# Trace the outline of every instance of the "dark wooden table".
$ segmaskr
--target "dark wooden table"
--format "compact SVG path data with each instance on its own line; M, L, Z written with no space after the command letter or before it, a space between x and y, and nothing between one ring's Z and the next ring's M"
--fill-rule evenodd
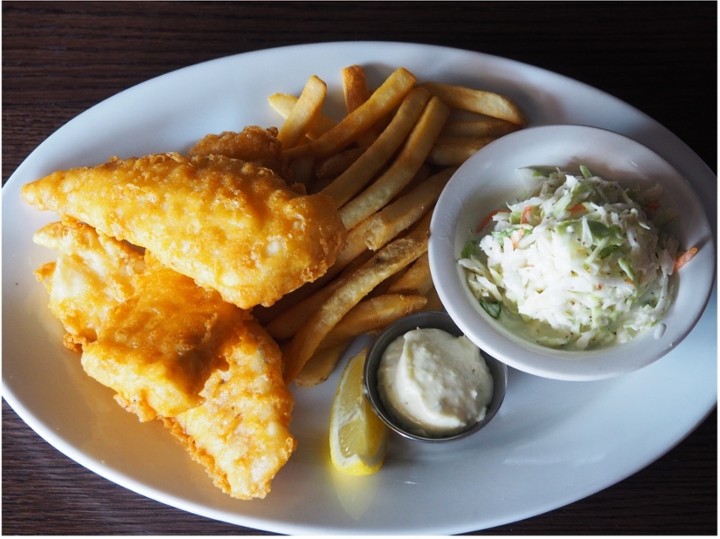
M530 2L476 3L283 3L3 2L3 123L2 152L3 184L32 150L61 125L94 104L137 83L175 69L222 56L271 47L320 41L379 40L419 42L464 48L503 56L555 71L607 91L652 116L684 140L710 166L716 171L717 126L716 111L717 89L717 6L715 2L561 3ZM89 472L55 450L30 430L3 400L2 534L261 534L265 532L220 523L176 510L128 491ZM502 534L717 534L717 470L716 415L714 411L692 434L652 465L612 487L557 511L479 533Z

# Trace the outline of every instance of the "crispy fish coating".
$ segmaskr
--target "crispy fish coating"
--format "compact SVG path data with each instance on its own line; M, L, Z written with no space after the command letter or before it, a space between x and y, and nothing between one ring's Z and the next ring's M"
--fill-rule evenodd
M35 271L36 277L42 282L49 294L49 309L62 323L65 329L64 346L79 352L81 347L97 339L97 331L105 323L111 310L134 294L138 278L145 268L143 252L128 244L98 233L88 225L69 218L62 222L53 222L39 229L33 236L34 243L59 251L57 260L43 265Z
M117 402L144 421L160 417L174 416L202 403L200 392L213 371L228 366L223 352L228 342L236 339L235 333L250 317L248 313L222 300L217 291L200 288L189 278L159 264L148 254L146 271L139 277L134 294L124 302L115 306L98 332L97 339L84 347L81 362L86 372L101 383L115 390Z
M277 128L264 128L256 126L247 126L240 132L225 131L219 134L208 134L198 141L188 152L188 156L197 156L220 155L244 161L252 162L260 166L269 168L282 176L283 170L281 153L282 149L281 144L277 137L278 132Z
M215 484L230 495L242 499L265 496L269 492L272 479L293 453L296 443L289 429L294 400L283 380L280 348L248 312L221 300L217 292L200 288L189 278L162 266L149 251L143 255L128 245L96 232L88 225L71 220L46 226L37 233L38 243L59 250L57 261L43 266L42 277L57 316L73 334L89 331L75 348L82 352L81 361L88 374L117 392L116 401L143 421L158 417L184 445L194 459L202 464Z
M189 278L161 266L149 258L148 269L141 277L134 297L114 309L104 328L99 332L97 341L86 346L82 356L82 364L88 374L117 392L116 400L129 411L137 414L142 421L158 417L182 443L195 461L203 465L215 485L231 496L241 499L262 498L270 491L271 481L292 455L296 442L289 429L294 400L283 379L281 353L277 344L253 318L250 313L222 300L217 292L200 288Z
M148 261L149 270L140 280L135 296L115 309L97 341L86 346L81 361L87 373L117 391L116 401L143 419L158 417L183 444L194 460L203 465L215 485L231 496L241 499L262 498L270 491L271 481L292 455L296 442L289 429L294 400L283 380L281 352L277 344L252 317L249 312L221 300L217 292L200 288L189 278Z
M292 399L282 378L281 354L277 345L257 322L249 321L238 328L237 337L223 352L228 364L226 369L215 369L201 394L205 402L164 422L185 445L195 460L203 464L216 485L231 496L242 499L263 498L270 489L270 480L290 457L297 443L287 430L290 420Z
M286 294L324 274L334 261L345 237L345 230L330 198L323 195L300 195L288 187L283 179L267 168L219 155L184 157L175 152L128 159L114 158L102 165L56 172L23 187L22 194L26 201L39 208L70 216L87 223L102 233L149 249L164 265L193 278L200 286L217 289L225 300L247 310L258 304L269 306Z

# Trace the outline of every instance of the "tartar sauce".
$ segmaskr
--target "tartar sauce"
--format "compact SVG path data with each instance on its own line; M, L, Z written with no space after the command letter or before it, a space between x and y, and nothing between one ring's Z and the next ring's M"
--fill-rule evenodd
M392 341L383 354L378 371L378 390L383 401L405 428L423 435L435 436L451 434L462 430L469 425L483 419L493 394L493 378L478 348L465 336L457 337L441 329L428 328L412 330Z

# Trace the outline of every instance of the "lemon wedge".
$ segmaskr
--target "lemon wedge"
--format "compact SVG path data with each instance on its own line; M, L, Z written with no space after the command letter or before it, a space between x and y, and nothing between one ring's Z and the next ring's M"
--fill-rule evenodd
M363 369L368 350L364 349L349 360L341 375L332 405L331 412L329 435L331 461L335 468L344 473L357 476L373 474L382 467L386 452L387 428L373 411L365 396L363 388Z

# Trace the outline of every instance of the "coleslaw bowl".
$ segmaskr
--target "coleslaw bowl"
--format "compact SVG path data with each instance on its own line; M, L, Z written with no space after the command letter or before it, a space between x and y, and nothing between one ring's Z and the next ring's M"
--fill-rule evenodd
M702 205L690 184L661 156L632 139L607 130L577 125L553 125L528 128L506 136L486 146L461 166L446 186L435 208L432 220L429 253L432 276L441 302L458 327L479 347L509 366L528 373L552 379L583 381L609 378L632 372L656 361L680 344L703 314L711 293L715 274L715 250L713 232ZM660 323L625 342L583 350L560 349L538 344L494 318L484 310L468 286L464 269L458 263L461 251L479 222L493 211L515 201L523 199L532 188L532 179L525 169L539 166L559 168L571 172L584 165L602 178L649 189L657 184L662 190L660 204L675 216L667 227L667 232L679 241L681 250L694 246L699 249L692 260L676 272L676 295Z

